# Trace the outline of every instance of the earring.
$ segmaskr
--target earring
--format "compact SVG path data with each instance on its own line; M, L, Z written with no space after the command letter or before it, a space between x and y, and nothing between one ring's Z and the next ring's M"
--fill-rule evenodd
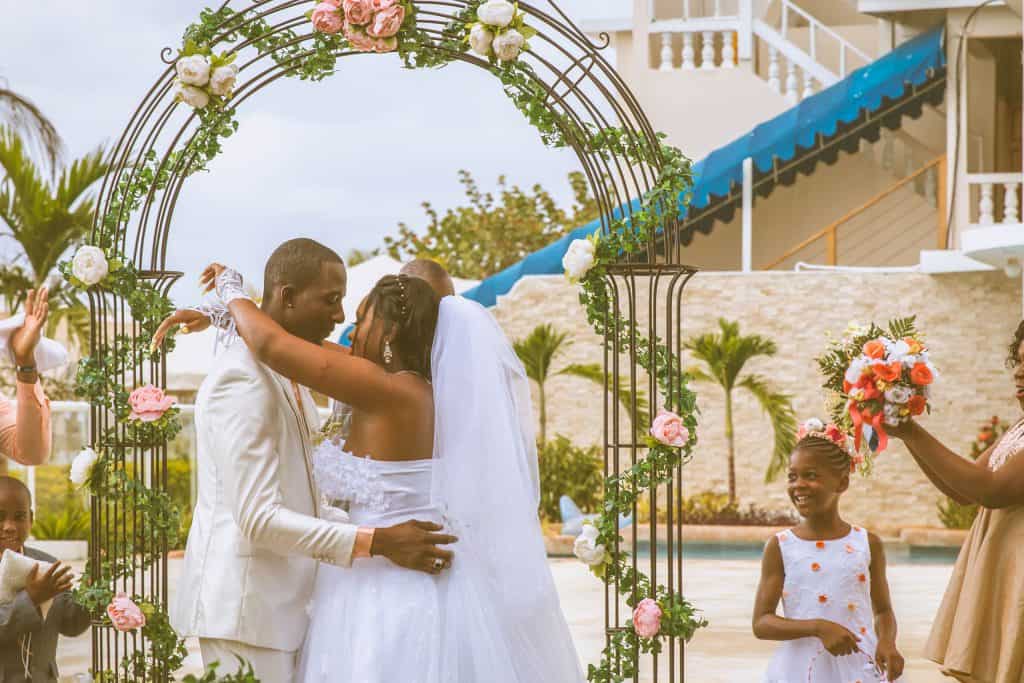
M389 365L393 359L393 353L390 344L389 340L385 340L383 354L383 359L385 363Z

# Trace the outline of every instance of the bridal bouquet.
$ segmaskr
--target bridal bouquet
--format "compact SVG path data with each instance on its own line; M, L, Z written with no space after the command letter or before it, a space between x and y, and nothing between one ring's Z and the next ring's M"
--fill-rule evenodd
M824 386L832 395L830 403L834 422L852 431L856 450L861 451L864 440L870 452L879 453L886 449L888 442L886 428L900 425L913 417L930 411L930 387L937 374L929 358L928 351L915 327L915 320L911 317L890 321L884 329L872 324L865 326L851 325L841 340L833 342L825 355L816 360L826 379Z
M323 0L317 4L308 15L316 31L329 35L342 32L352 48L360 52L372 52L383 53L395 51L398 46L398 35L409 16L413 14L411 4L408 0Z

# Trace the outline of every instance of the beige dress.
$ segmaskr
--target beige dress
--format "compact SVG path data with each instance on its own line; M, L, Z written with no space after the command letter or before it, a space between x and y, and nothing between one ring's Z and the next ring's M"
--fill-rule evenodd
M1024 503L1003 509L981 509L964 543L925 648L926 657L942 665L944 673L959 680L971 683L1024 683ZM989 467L994 471L1024 450L1024 420L1007 433L996 446L989 460Z

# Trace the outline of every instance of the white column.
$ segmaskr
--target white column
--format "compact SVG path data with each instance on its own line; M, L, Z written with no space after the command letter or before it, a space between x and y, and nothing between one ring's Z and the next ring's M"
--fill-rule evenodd
M722 58L722 67L728 69L732 69L736 67L736 51L734 45L737 35L735 31L726 31L723 35Z
M753 0L738 0L739 4L739 15L740 26L738 38L738 55L740 61L750 61L753 57Z
M752 272L752 227L753 195L753 159L749 157L744 159L742 165L743 177L742 200L742 272Z
M660 64L659 71L671 71L673 67L672 34L668 32L662 32L661 37Z
M716 33L712 31L704 31L702 34L702 59L701 70L710 70L716 68L715 59L715 37Z
M778 50L774 47L769 47L769 59L768 82L769 86L777 93L781 94L782 85L781 82Z
M785 91L786 97L791 104L796 104L799 100L799 96L797 72L797 66L793 60L787 58L787 73Z
M979 224L986 225L990 225L994 223L994 212L993 187L993 183L982 183L980 187L981 194L979 204Z
M1017 192L1020 185L1014 182L1004 184L1004 211L1002 223L1007 224L1012 224L1020 222L1019 213L1018 211L1019 207Z
M813 76L808 72L804 70L804 87L802 95L802 99L805 99L814 95L815 91L815 82Z
M683 33L682 64L682 70L693 70L696 68L695 59L695 52L693 36L692 32L688 31Z

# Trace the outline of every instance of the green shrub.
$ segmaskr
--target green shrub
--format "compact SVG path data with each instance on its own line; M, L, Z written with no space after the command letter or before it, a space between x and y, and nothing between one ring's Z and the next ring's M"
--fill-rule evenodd
M63 510L58 511L48 510L36 516L33 524L32 535L38 540L88 540L90 533L90 514L81 503L76 501L67 505Z
M568 494L584 513L596 511L601 503L604 477L604 467L599 447L582 448L575 446L566 436L558 435L552 440L539 446L539 469L541 494L540 513L543 519L556 522L560 519L559 498Z
M705 491L683 499L677 508L673 521L685 524L700 525L771 526L791 526L798 522L796 515L789 511L765 510L752 503L743 509L738 503L730 503L728 493ZM642 523L650 521L650 504L648 495L643 495L638 502L638 521ZM660 497L656 520L661 523L667 523L668 512L665 506L666 498Z

